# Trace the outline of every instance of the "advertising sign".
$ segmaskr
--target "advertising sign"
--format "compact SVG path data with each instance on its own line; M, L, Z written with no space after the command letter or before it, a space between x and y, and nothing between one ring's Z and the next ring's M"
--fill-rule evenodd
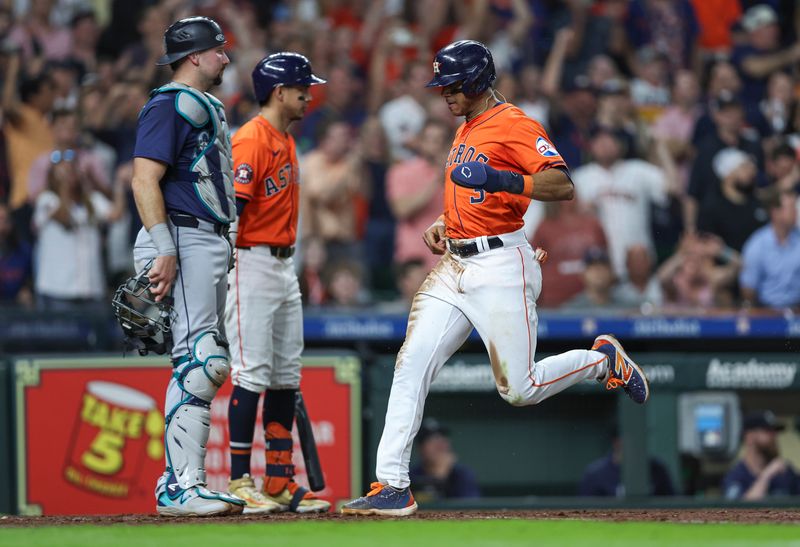
M30 515L109 514L155 513L154 489L156 479L164 470L164 393L172 370L163 358L113 358L91 357L83 359L53 359L19 360L14 365L16 382L17 488L19 513ZM302 388L311 420L327 487L317 495L336 503L360 493L361 414L360 403L360 364L348 355L305 357ZM206 461L209 485L212 489L227 490L229 469L227 411L231 388L229 381L219 392L212 405L212 424ZM259 426L253 449L253 475L263 475L264 459L263 429ZM307 487L299 442L295 439L294 457L298 482Z

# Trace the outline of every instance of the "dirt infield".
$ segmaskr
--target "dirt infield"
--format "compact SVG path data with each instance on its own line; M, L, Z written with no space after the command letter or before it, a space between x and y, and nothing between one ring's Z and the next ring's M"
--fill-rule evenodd
M800 524L800 509L655 509L593 510L459 511L442 512L422 511L409 518L413 520L519 519L542 520L564 519L591 520L618 522L634 521L643 522L709 523L713 522L746 523L752 524L765 523ZM282 514L269 516L252 516L193 518L172 518L153 515L79 516L52 516L38 517L0 516L0 527L34 527L90 524L95 525L110 525L114 524L141 525L185 523L268 522L283 522L316 520L329 522L366 520L387 517L357 517L332 513L321 515Z

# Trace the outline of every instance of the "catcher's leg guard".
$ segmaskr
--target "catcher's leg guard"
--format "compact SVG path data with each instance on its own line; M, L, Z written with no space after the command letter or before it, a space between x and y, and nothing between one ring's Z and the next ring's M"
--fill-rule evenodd
M241 512L243 501L226 494L211 491L205 488L206 478L204 462L210 427L210 404L214 396L229 374L227 351L211 333L207 331L195 341L192 353L174 363L173 377L167 390L167 409L165 439L167 470L158 483L156 491L158 513L169 515L203 515Z
M288 511L300 513L324 512L329 510L330 503L316 497L313 493L294 482L294 467L292 460L293 439L290 432L284 426L277 422L269 422L265 433L266 449L266 475L264 479L264 491L268 498L280 504L283 511Z

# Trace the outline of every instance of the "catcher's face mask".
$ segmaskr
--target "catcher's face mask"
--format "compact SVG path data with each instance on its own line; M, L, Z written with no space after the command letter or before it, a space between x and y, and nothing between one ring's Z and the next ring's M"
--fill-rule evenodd
M147 275L152 264L152 261L142 272L130 278L117 289L112 300L112 305L115 316L123 330L128 348L137 350L140 355L146 355L151 351L159 355L164 354L171 350L172 342L171 327L174 316L173 301L171 297L164 298L161 302L156 302L149 289L151 285Z

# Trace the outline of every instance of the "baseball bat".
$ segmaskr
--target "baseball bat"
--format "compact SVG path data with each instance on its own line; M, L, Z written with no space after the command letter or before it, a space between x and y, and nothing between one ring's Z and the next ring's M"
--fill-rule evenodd
M311 490L316 492L325 489L325 482L309 416L302 394L298 389L296 396L296 401L295 416L301 448L306 468L307 477Z

